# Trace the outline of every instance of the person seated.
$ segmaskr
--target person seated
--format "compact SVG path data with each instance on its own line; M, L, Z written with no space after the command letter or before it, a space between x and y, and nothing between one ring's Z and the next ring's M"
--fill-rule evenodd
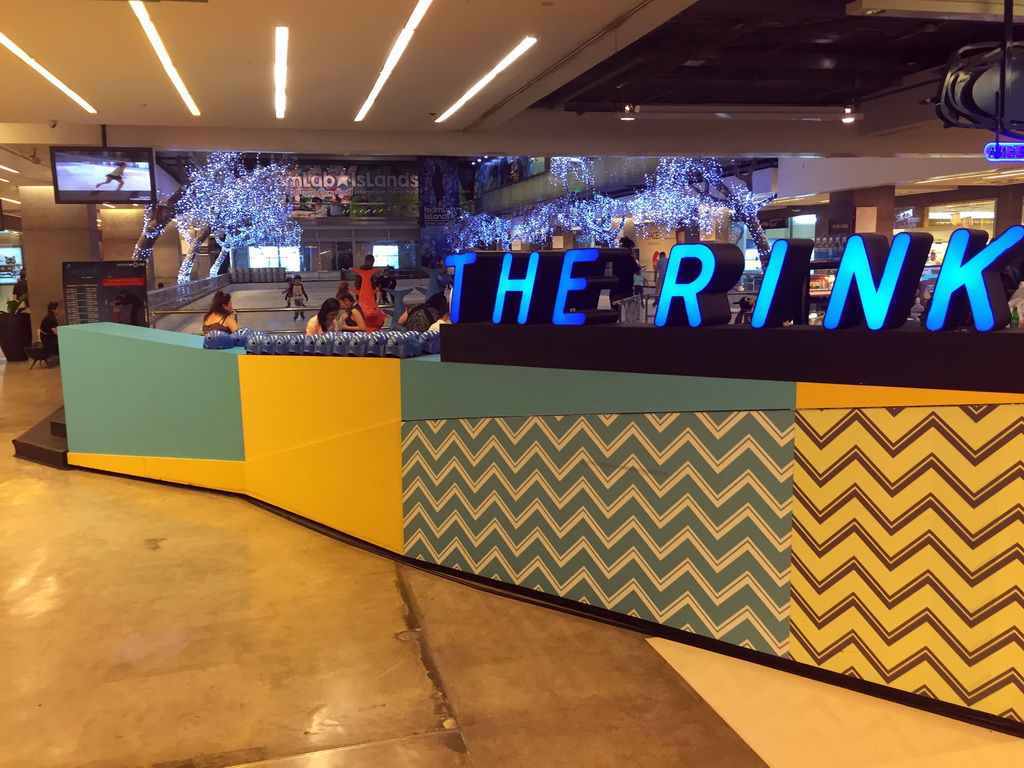
M205 334L212 330L218 330L230 333L238 329L238 324L234 317L234 312L230 294L222 291L217 291L213 298L210 309L203 318L202 333Z
M305 335L309 336L329 333L338 331L337 317L341 309L338 299L332 298L328 298L323 303L317 314L308 321L305 331Z
M440 331L440 327L445 324L451 324L450 314L446 314L431 325L428 330L431 331Z
M41 343L44 348L58 349L58 338L57 334L59 323L58 316L59 306L59 302L50 302L47 307L47 313L41 322L39 331L39 335Z
M429 330L431 326L449 314L449 302L443 293L435 293L423 303L408 310L398 319L397 324L406 328L407 330L421 332Z
M365 319L361 307L357 304L354 296L350 293L346 291L338 294L339 303L341 308L342 318L342 331L361 331L365 332L367 329Z

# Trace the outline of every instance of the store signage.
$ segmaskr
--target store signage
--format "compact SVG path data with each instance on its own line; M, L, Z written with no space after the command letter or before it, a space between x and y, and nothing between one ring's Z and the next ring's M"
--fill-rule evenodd
M454 270L451 322L536 323L579 325L616 321L618 312L597 309L601 291L609 289L613 301L631 294L635 260L622 249L575 249L567 251L523 254L476 252L451 255L444 262ZM901 327L909 316L933 239L927 233L900 233L890 242L882 235L865 234L851 236L842 255L823 323L826 329L848 328L862 323L874 331ZM987 331L1005 327L1011 318L999 272L1015 257L1015 248L1024 241L1024 226L1016 225L989 242L986 232L959 228L951 235L923 324L931 331L959 328L968 314L977 330ZM729 323L732 313L728 293L743 273L744 256L735 244L676 244L670 252L655 317L655 326L687 325L697 327ZM776 327L794 318L811 267L811 240L778 240L774 244L751 319L753 328Z
M1024 143L1020 142L993 142L987 144L984 148L984 156L987 161L995 163L1024 162Z

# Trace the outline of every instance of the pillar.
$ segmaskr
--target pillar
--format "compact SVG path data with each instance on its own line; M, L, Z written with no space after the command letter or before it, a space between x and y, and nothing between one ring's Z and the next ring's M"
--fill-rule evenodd
M144 214L143 208L118 208L112 209L98 208L101 234L101 258L105 261L127 261L131 259L142 229Z
M98 261L100 257L100 239L95 206L90 204L55 204L53 186L20 186L19 191L22 204L23 256L29 287L30 306L33 326L37 326L45 314L49 301L63 301L62 280L62 263L66 261Z
M859 189L853 191L854 217L854 231L859 234L872 233L881 234L891 238L893 233L895 217L895 185L886 185L884 186Z
M1001 188L998 193L995 208L995 219L993 236L997 235L1012 226L1021 224L1024 211L1024 185L1014 185Z
M154 245L152 259L153 289L159 283L169 286L176 283L179 266L182 258L179 235L172 223L166 229Z

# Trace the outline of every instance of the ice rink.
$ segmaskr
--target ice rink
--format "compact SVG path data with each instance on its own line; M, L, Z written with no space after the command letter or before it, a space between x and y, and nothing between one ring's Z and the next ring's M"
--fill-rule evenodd
M286 311L284 293L286 286L282 284L252 283L231 284L226 289L231 295L239 325L263 331L278 332L303 331L309 318L314 316L325 299L336 296L338 281L327 281L304 281L303 285L309 298L304 309L299 309L300 317L294 320L295 308ZM202 317L209 308L214 294L212 294L181 308L193 313L183 314L155 315L155 325L158 329L197 334L201 333ZM428 281L424 278L420 280L399 280L398 290L413 289L406 297L406 306L423 303ZM390 321L385 321L384 329L389 326ZM385 306L383 310L390 311L391 307ZM266 311L243 311L253 309Z

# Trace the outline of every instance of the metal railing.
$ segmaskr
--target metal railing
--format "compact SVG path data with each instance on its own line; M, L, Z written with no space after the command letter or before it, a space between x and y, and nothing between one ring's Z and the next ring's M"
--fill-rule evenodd
M148 304L150 311L154 313L158 310L175 309L202 298L231 283L230 275L223 274L218 276L201 279L182 284L178 284L148 292Z
M234 308L234 314L239 327L248 327L254 330L275 333L304 333L307 321L317 315L319 307L298 307ZM201 335L201 322L209 309L174 309L150 310L151 321L154 328ZM292 320L282 315L300 315L299 319ZM386 320L384 326L385 331L390 327L392 321ZM384 307L385 313L393 311L393 307Z

